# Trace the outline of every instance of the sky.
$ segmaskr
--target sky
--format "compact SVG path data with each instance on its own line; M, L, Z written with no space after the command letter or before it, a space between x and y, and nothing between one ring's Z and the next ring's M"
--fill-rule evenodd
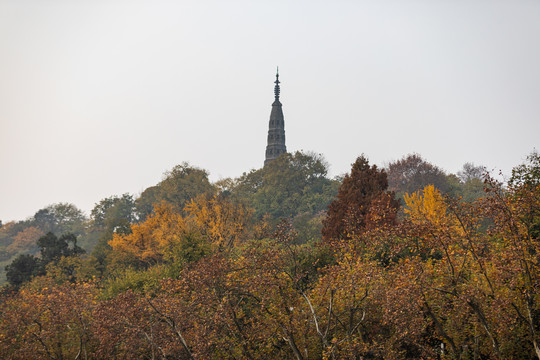
M379 167L414 152L451 173L459 171L464 163L471 162L508 175L534 149L540 149L540 1L383 0L161 1L0 0L0 221L22 220L51 204L67 201L88 213L102 198L125 193L137 194L161 181L164 172L185 161L208 171L212 181L240 175L263 166L276 67L280 69L281 91L288 151L304 150L323 154L330 165L330 177L348 172L357 156L364 154Z

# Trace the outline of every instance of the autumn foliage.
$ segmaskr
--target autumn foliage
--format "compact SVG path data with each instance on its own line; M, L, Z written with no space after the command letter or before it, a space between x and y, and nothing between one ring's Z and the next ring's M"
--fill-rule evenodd
M386 174L360 157L345 180L324 221L326 241L314 243L299 240L291 218L281 221L271 230L254 217L254 210L223 193L194 196L181 210L167 203L159 204L144 221L131 224L129 231L113 234L107 272L100 278L85 269L85 258L61 257L49 265L44 276L37 276L17 289L5 288L0 295L0 357L8 359L134 359L527 359L540 358L540 273L539 265L540 191L535 164L517 169L508 186L486 176L484 197L472 203L445 194L432 184L404 196L401 210L386 188ZM69 276L61 276L70 265Z
M164 203L154 208L154 213L141 223L132 225L130 234L115 233L112 240L109 243L113 250L113 256L116 261L134 261L149 266L157 263L161 261L167 248L174 244L179 242L184 234L189 230L189 226L180 214L176 213L170 205Z
M356 232L360 231L368 226L372 225L370 214L371 209L382 206L388 208L397 209L400 203L394 199L394 194L387 191L388 185L386 172L375 165L370 166L368 159L361 155L352 165L351 173L346 175L339 189L336 199L329 205L326 219L323 222L322 235L327 242L334 239L351 238L351 232ZM384 220L391 223L395 218L389 217Z

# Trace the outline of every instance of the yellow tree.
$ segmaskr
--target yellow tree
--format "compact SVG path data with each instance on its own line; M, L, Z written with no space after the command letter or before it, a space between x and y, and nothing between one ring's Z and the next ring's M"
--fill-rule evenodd
M490 266L493 253L493 242L483 229L481 209L477 205L464 203L444 197L431 185L420 192L405 196L405 201L408 207L405 211L409 216L403 223L403 234L407 242L409 255L400 261L398 267L398 274L411 274L407 277L400 276L394 278L391 288L402 288L415 293L421 300L419 310L431 321L439 336L444 342L452 358L459 358L468 354L473 357L486 356L497 358L505 357L501 341L505 337L499 322L504 313L498 312L498 296ZM395 293L396 300L400 298L400 293ZM401 283L396 282L395 278L401 278ZM510 319L506 319L510 329Z
M201 195L189 201L184 210L188 215L189 220L195 224L201 233L209 239L213 245L217 246L219 249L228 248L236 244L241 240L245 240L248 236L252 235L253 215L254 211L239 203L235 203L231 201L223 195L207 195Z
M412 221L417 223L430 222L437 225L442 224L447 219L446 208L442 195L433 185L427 185L422 191L418 191L411 194L405 194L404 199L407 206L404 210L405 213L409 215Z
M169 205L164 203L154 209L154 213L141 223L132 225L130 234L125 234L115 233L112 240L109 243L113 250L112 256L114 261L125 262L133 262L147 266L154 264L162 260L166 252L169 247L180 242L182 238L190 229L190 225Z
M184 217L171 205L164 203L156 207L153 212L145 221L131 226L131 233L127 234L115 233L109 244L113 249L111 257L114 263L127 263L148 267L163 261L170 255L176 257L179 250L182 256L192 256L185 252L199 251L200 245L206 249L211 245L217 249L228 248L258 231L253 225L252 218L253 211L243 205L232 202L223 196L203 195L189 201L184 210ZM201 256L195 256L194 261ZM192 245L198 249L191 249ZM201 241L208 245L200 244Z

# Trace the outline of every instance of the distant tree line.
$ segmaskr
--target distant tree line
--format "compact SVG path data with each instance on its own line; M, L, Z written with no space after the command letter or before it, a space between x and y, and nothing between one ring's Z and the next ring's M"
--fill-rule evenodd
M183 212L186 203L202 194L220 194L253 209L255 218L268 220L273 226L282 218L291 219L300 242L320 241L322 225L328 207L344 179L341 175L333 179L328 177L328 164L320 154L298 152L286 154L263 168L246 173L235 179L230 178L211 183L205 170L183 163L165 173L161 182L143 191L138 197L128 194L116 195L100 200L87 218L74 204L63 203L53 204L36 212L33 217L22 221L5 223L0 230L0 282L2 278L1 270L19 255L38 256L40 250L36 240L50 232L58 236L70 234L76 237L79 245L94 257L100 269L104 269L107 253L110 249L108 243L116 232L124 234L131 232L131 225L144 220L153 213L156 204L169 203L176 211ZM447 174L440 168L426 161L419 154L411 154L385 165L384 171L387 175L388 190L403 204L403 194L417 191L430 184L436 186L442 193L472 201L483 196L483 178L485 171L484 167L466 163L461 171L456 174Z

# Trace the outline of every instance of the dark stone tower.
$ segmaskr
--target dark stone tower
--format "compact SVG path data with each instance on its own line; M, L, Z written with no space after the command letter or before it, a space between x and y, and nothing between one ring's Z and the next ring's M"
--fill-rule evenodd
M280 156L281 154L286 153L285 137L284 122L284 118L282 109L282 105L279 100L280 88L279 74L277 71L274 91L275 95L275 100L273 103L270 117L265 160L264 165L266 165L273 160Z

